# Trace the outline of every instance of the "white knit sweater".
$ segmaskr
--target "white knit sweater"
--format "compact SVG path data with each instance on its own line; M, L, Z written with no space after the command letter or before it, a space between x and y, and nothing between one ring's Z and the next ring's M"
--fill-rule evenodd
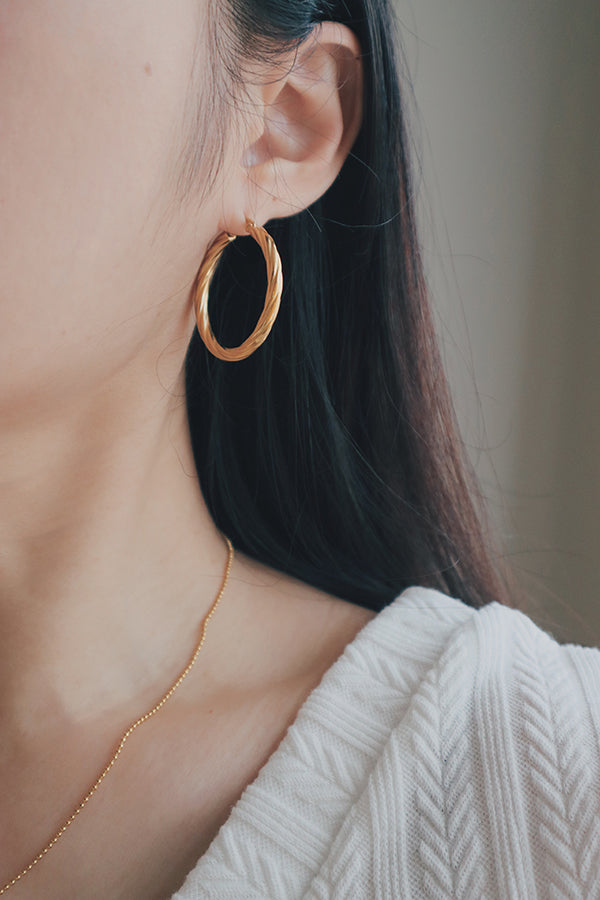
M411 588L369 621L308 697L282 742L241 797L221 829L174 899L257 900L343 900L405 900L499 900L600 900L600 649L559 644L523 613L493 603L478 611L431 589Z

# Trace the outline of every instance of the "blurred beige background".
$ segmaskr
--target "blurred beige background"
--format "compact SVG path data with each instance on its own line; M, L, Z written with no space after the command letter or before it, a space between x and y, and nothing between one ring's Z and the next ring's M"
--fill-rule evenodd
M416 185L426 270L462 429L510 558L531 598L527 613L560 640L600 646L600 3L596 0L452 0L397 1L407 66L415 95L408 105L418 160Z

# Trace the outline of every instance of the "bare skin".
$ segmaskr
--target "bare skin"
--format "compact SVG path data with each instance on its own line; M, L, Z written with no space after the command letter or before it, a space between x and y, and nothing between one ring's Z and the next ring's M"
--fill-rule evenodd
M145 898L169 898L208 847L246 787L274 752L307 696L343 650L374 613L319 592L264 567L240 554L236 559L226 594L210 624L207 640L193 672L172 700L133 736L100 790L47 858L10 893L16 898ZM11 875L45 842L62 819L66 818L106 762L126 725L142 711L132 703L117 720L113 712L79 721L55 721L41 734L12 747L12 761L4 764L0 777L3 793L3 861L14 859ZM220 661L216 654L226 646L230 655Z
M160 697L187 660L222 578L227 551L204 502L194 470L185 411L182 367L193 324L189 290L208 244L223 230L242 235L247 214L260 225L308 206L331 185L354 141L361 118L360 48L350 30L326 22L295 56L254 74L228 141L221 169L211 189L176 205L174 187L188 129L184 123L193 52L201 54L208 86L211 61L198 35L205 34L208 0L140 4L137 0L0 1L0 447L0 885L15 875L43 847L102 770L126 726ZM224 599L211 623L198 663L178 694L133 737L101 789L54 849L7 895L17 898L162 898L170 896L208 845L235 802L278 744L308 693L372 614L237 555Z

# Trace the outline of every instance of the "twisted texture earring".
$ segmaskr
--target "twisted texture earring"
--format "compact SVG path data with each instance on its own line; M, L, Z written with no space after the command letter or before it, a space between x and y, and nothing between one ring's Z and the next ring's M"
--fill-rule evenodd
M238 361L248 358L267 338L278 314L283 288L283 280L281 260L274 241L265 229L246 218L246 231L258 242L266 261L268 283L264 308L254 331L240 346L233 348L223 348L216 339L209 320L208 305L210 286L219 261L225 249L237 237L228 233L221 234L208 249L198 274L194 292L194 309L199 333L208 350L216 357L225 361Z

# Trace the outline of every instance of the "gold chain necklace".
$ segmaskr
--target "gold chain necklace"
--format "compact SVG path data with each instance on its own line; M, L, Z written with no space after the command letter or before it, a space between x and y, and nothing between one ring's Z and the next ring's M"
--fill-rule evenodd
M210 609L204 618L199 641L188 663L176 680L156 705L133 722L124 733L112 758L77 807L48 843L36 856L33 860L12 879L0 888L0 895L4 894L19 881L51 850L80 813L98 789L120 755L126 742L132 733L141 725L158 712L169 699L187 676L194 665L205 640L206 627L214 612L226 588L234 555L234 548L229 538L224 535L229 550L227 563L221 587Z

